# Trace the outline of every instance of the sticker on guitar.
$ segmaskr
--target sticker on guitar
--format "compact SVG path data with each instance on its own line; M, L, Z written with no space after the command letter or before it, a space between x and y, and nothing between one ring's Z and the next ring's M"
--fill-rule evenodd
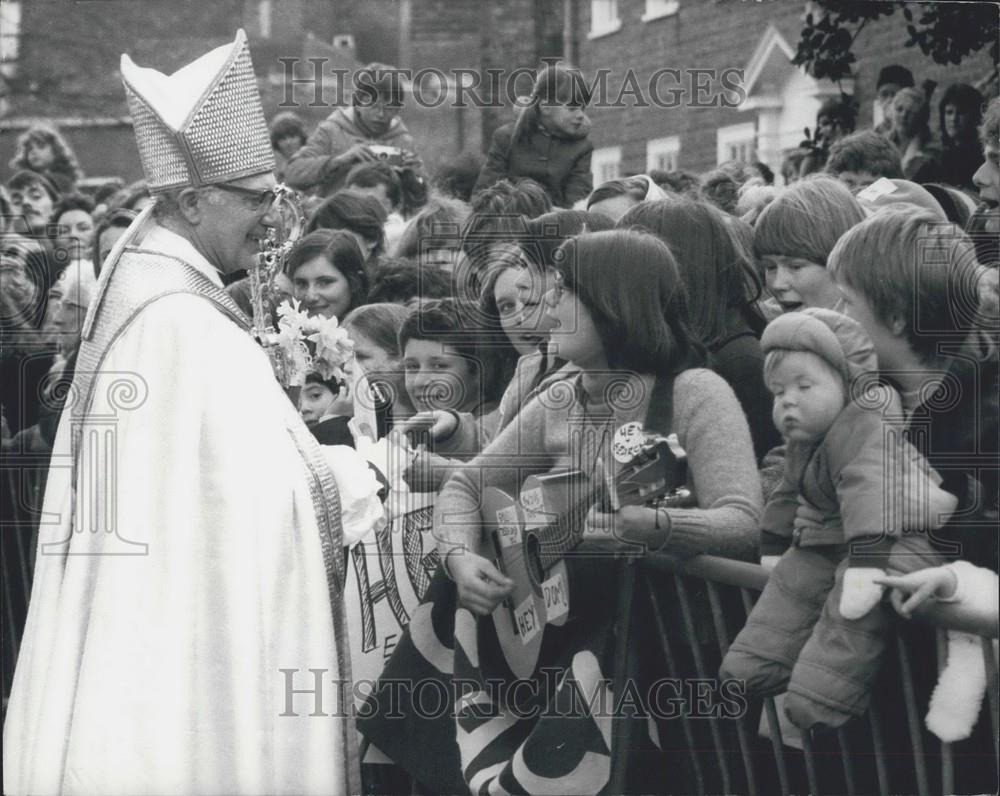
M528 530L540 528L548 524L551 518L544 510L544 496L541 488L534 488L521 491L520 502L524 516L524 528Z
M646 438L641 422L633 421L624 424L617 429L613 439L613 454L616 461L621 464L626 464L638 455L646 442Z
M534 600L532 596L529 596L517 606L514 613L515 626L522 644L527 645L540 631L540 624L536 613Z
M550 623L568 613L569 609L569 595L564 575L561 571L542 583L542 589L546 611L546 621Z
M500 509L496 511L497 528L496 533L499 544L503 548L511 547L520 544L522 539L521 529L517 510L515 506Z

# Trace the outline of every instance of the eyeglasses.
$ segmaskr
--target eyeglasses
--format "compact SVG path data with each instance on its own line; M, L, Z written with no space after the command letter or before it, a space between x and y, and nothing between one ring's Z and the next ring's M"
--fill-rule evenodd
M267 189L260 191L229 184L217 184L212 186L220 190L244 196L252 201L255 212L265 212L270 209L277 197L276 192L272 189Z

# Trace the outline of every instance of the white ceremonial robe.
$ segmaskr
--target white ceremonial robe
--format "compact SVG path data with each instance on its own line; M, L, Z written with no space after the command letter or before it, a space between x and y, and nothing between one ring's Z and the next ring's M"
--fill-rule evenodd
M91 417L110 416L109 432L83 438L75 509L79 515L105 508L88 494L91 483L112 483L113 532L93 533L73 517L69 409L59 427L45 499L31 602L4 729L4 792L10 794L344 794L344 708L336 684L350 673L338 670L337 643L319 532L306 469L288 429L301 419L275 380L267 358L252 338L208 301L182 292L153 301L112 345L95 383ZM364 535L382 515L374 477L352 449L325 449L341 491L345 544ZM155 226L141 245L185 260L220 285L217 273L184 239ZM114 444L110 470L93 471L109 438ZM317 692L289 694L289 687Z

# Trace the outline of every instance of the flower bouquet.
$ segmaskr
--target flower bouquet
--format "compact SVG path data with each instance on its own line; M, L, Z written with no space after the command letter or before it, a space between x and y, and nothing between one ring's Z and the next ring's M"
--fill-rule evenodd
M316 372L325 380L345 378L343 367L353 354L353 342L335 317L327 318L311 316L300 309L300 303L294 300L282 302L278 309L278 330L266 335L262 342L268 352L278 380L286 390L302 388L308 372Z

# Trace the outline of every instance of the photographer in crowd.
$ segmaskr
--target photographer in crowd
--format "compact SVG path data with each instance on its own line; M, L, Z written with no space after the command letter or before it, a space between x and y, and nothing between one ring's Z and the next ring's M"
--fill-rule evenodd
M394 167L422 174L424 166L414 151L413 139L399 115L403 105L403 91L400 72L393 67L378 63L371 63L357 72L351 107L337 109L315 129L304 146L296 152L287 165L285 179L290 186L304 191L311 190L323 196L327 196L343 188L345 179L352 167L365 161L386 160Z

